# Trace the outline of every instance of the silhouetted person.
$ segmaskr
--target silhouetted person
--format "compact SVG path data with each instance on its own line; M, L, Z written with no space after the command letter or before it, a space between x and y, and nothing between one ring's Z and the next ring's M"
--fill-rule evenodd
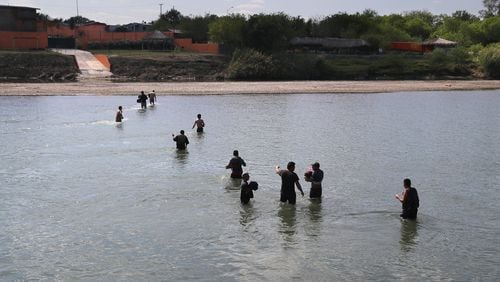
M115 121L118 122L122 122L123 119L122 106L120 106L119 105L118 110L116 114Z
M184 135L184 130L181 130L179 135L176 136L173 134L172 133L173 141L176 142L176 146L178 150L184 150L186 149L188 144L189 144L189 140L188 140L187 136Z
M416 219L418 211L419 205L419 199L417 190L411 186L411 179L404 179L404 190L401 195L396 194L395 196L402 204L402 213L400 216L404 219Z
M147 107L147 101L148 97L147 96L144 92L145 91L141 91L141 93L138 97L137 103L141 103L141 109L146 109Z
M246 166L246 164L244 160L240 157L239 158L239 154L238 150L234 150L233 152L233 156L229 163L226 167L226 169L232 169L231 178L241 179L243 171L242 166Z
M205 124L203 120L202 118L201 120L201 114L198 114L197 116L197 120L195 120L194 125L193 123L192 130L196 125L197 129L196 131L199 133L202 133L203 131L203 127L204 129Z
M241 192L240 197L241 203L246 204L248 204L251 198L254 198L253 191L257 190L258 188L258 183L253 181L252 182L248 182L250 177L248 173L243 173L242 178L243 182L241 186Z
M295 163L290 161L287 165L287 170L281 170L279 166L276 166L275 170L278 175L280 175L282 180L280 202L288 202L293 205L296 203L295 185L300 192L303 197L304 193L300 184L298 175L294 172L295 168Z
M309 196L311 197L309 198L321 198L322 194L322 182L324 174L322 170L320 169L320 165L317 161L316 163L312 164L312 171L304 173L305 181L310 182L311 182L311 187Z

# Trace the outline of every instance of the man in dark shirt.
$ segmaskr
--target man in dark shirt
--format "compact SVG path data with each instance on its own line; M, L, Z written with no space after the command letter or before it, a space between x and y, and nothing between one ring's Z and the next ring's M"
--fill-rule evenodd
M312 164L312 172L305 173L305 181L310 182L311 182L310 197L311 198L321 198L322 194L322 182L324 174L322 170L320 169L320 165L317 161L316 163Z
M184 130L181 130L179 135L175 136L176 135L172 134L173 138L174 136L173 141L176 142L176 146L178 150L184 150L186 149L188 144L189 144L189 140L188 140L187 136L184 135Z
M240 157L239 158L239 154L238 150L234 150L232 159L231 159L226 167L226 169L232 169L231 178L241 179L243 171L242 166L246 166L246 164L244 160Z
M402 204L402 213L400 216L404 219L416 219L418 211L419 205L419 199L417 190L411 186L411 179L404 179L404 190L401 196L397 194L395 196Z
M146 109L147 107L147 102L148 96L143 92L145 91L141 91L141 93L138 97L137 103L141 103L141 109Z
M287 170L281 170L279 166L276 166L275 170L278 175L280 175L282 180L280 202L288 202L293 205L296 203L296 199L295 186L297 186L297 188L301 193L302 196L304 196L304 193L300 184L298 175L294 172L295 168L295 163L290 161L287 165Z

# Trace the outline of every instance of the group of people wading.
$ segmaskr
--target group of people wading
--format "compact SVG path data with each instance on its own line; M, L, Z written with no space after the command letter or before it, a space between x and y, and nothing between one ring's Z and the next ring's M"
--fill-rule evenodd
M258 190L258 184L255 182L249 182L250 177L248 173L243 173L243 166L247 166L245 162L239 155L239 151L234 149L233 156L226 167L226 169L232 169L230 177L233 179L241 179L243 183L241 185L241 192L240 199L243 204L247 204L252 197L253 199L253 191ZM289 162L286 170L282 170L279 166L276 166L275 171L281 178L282 182L281 187L281 192L280 201L294 205L296 202L296 196L295 187L299 190L302 196L304 195L298 176L295 172L295 162ZM311 182L311 187L309 197L312 199L321 199L322 193L322 188L323 172L320 168L320 164L317 162L312 165L312 169L306 172L304 176L305 181Z
M239 150L234 150L233 155L225 169L231 169L231 179L237 180L241 180L240 191L240 199L242 204L248 204L254 196L253 191L258 190L258 183L253 181L249 181L250 177L249 173L243 173L243 167L246 167L246 163L239 155ZM275 171L281 178L281 189L280 202L287 203L294 205L296 202L296 196L295 187L304 197L304 192L299 181L299 177L295 172L295 163L291 161L287 165L287 169L281 169L279 165L275 167ZM419 206L419 199L417 190L411 186L411 180L407 178L403 180L404 191L400 195L396 193L395 198L402 203L402 212L400 216L404 219L416 219ZM324 175L319 163L315 161L304 175L304 180L311 183L309 195L310 199L321 199L322 195L322 182ZM186 150L189 143L189 139L185 134L184 130L180 130L180 134L176 135L172 134L173 140L176 144L177 150ZM156 94L154 90L147 95L142 90L136 102L141 103L141 109L147 108L146 102L149 98L150 106L154 106L156 99ZM193 124L192 129L196 128L196 132L200 134L204 132L205 123L200 114L198 114L196 119ZM123 119L122 106L119 105L115 120L120 123Z

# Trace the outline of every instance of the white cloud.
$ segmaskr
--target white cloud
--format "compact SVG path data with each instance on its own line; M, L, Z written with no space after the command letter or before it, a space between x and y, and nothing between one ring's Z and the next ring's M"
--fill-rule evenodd
M244 14L248 14L248 15L257 13L262 12L264 8L265 2L264 0L251 0L250 2L243 4L238 5L235 7L238 11L239 13Z

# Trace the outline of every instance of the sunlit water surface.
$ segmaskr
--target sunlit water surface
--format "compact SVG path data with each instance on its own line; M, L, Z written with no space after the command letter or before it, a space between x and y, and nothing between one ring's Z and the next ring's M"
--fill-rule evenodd
M0 97L0 280L151 280L276 281L293 279L310 281L423 280L498 281L500 274L500 91L478 92L436 92L383 94L315 95L179 96L159 97L157 106L140 113L134 97ZM323 200L320 204L299 196L296 207L279 204L280 179L273 171L277 163L283 167L291 160L297 162L297 172L301 178L310 163L318 161L325 173ZM250 206L240 206L238 189L230 188L226 166L235 148L247 163L246 170L260 185ZM420 194L421 206L417 222L402 221L399 217L401 206L393 197L402 190L402 179L410 177ZM185 129L191 141L187 153L177 153L170 135ZM202 114L207 126L204 135L198 135L190 128L198 112ZM118 126L113 120L117 105L123 105L126 120ZM307 195L310 186L301 179Z

